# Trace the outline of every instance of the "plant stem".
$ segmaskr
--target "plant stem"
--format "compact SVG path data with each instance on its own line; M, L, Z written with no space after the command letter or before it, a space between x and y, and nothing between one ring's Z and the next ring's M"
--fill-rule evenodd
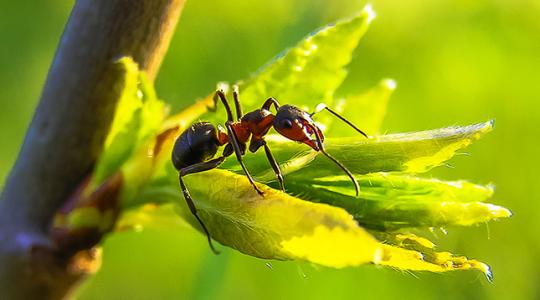
M117 99L121 90L121 74L114 66L113 61L123 55L132 56L152 81L156 77L185 0L78 0L74 7L60 42L38 105L16 162L6 182L0 200L0 290L4 299L48 299L65 297L78 280L88 271L79 264L74 269L72 258L58 257L48 238L48 231L54 214L92 168L101 151L114 114ZM92 260L93 256L88 252L86 258Z

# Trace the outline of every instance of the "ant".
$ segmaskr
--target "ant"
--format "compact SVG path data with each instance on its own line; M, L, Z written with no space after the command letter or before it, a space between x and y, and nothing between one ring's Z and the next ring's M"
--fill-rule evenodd
M211 250L215 253L219 253L213 246L209 232L199 216L190 194L183 181L183 176L213 169L219 166L226 158L234 153L247 178L257 193L263 197L263 192L258 188L243 162L242 157L245 153L247 141L249 141L249 151L253 153L264 147L267 158L276 176L281 190L285 191L283 183L283 177L278 164L274 158L264 138L272 126L281 135L291 140L308 145L317 152L321 152L343 170L351 180L354 185L357 197L359 193L359 186L353 175L343 164L327 153L323 145L324 139L323 133L311 118L317 112L325 109L349 125L367 138L366 134L336 112L322 104L317 107L317 111L310 114L292 105L280 105L276 99L268 98L260 108L243 115L239 99L238 88L235 84L232 92L237 116L235 120L223 90L219 89L214 94L214 106L208 109L215 112L219 98L224 106L227 114L225 129L220 125L216 127L208 122L197 122L184 131L176 140L172 154L172 161L175 167L179 172L179 181L183 195L191 212L199 222L206 235ZM225 146L221 156L214 158L219 146ZM272 104L276 111L275 116L270 110Z

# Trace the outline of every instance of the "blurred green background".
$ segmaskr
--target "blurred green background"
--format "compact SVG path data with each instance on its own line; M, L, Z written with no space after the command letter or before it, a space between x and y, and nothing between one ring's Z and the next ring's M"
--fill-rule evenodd
M212 255L203 237L181 221L171 223L160 230L150 229L135 233L119 233L107 239L104 248L104 259L101 271L84 285L79 294L80 299L323 299L327 298L428 299L540 299L540 210L538 182L540 143L540 96L540 0L448 1L412 0L406 1L373 0L372 4L378 15L357 51L342 93L361 90L374 85L383 77L397 79L398 88L391 100L384 130L390 132L417 130L496 119L495 131L468 149L469 156L461 155L450 161L453 168L440 167L428 175L448 179L464 178L480 183L496 183L497 190L492 202L509 208L515 213L511 219L471 228L450 228L448 235L428 236L446 249L484 261L491 265L495 276L494 284L488 284L480 274L472 272L457 272L444 274L408 273L369 266L339 270L328 269L295 262L267 262L227 249L219 256ZM213 1L209 0L190 0L186 5L169 51L156 84L159 95L177 110L212 91L217 81L233 81L247 77L278 53L318 27L358 11L365 3L360 1L340 0ZM64 0L34 1L14 1L0 0L0 178L3 182L16 157L73 2Z

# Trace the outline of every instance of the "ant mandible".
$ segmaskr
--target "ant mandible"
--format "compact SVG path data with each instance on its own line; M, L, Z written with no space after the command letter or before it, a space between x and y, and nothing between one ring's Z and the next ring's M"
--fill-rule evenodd
M258 194L262 196L263 192L258 188L243 162L242 157L245 153L247 143L249 140L249 151L254 153L263 147L282 191L284 191L283 178L279 167L264 138L272 126L281 135L291 140L308 145L314 150L322 153L340 167L353 182L357 197L359 193L359 186L353 175L344 165L327 153L323 146L324 136L320 129L311 118L316 112L325 109L346 123L367 138L366 134L336 112L324 105L314 113L310 114L292 105L280 105L276 99L268 98L260 108L244 115L240 105L238 88L235 84L233 88L233 95L236 111L237 119L235 120L232 112L223 90L217 90L214 95L214 107L210 109L215 111L219 97L227 113L226 129L220 126L216 127L208 122L197 122L184 131L176 140L172 154L172 161L175 167L179 172L179 180L183 195L191 212L199 222L207 237L209 245L214 253L219 253L213 246L209 232L197 213L197 211L189 192L184 183L183 176L213 169L219 166L226 158L234 153L246 176ZM225 146L221 157L214 158L219 146ZM275 115L271 113L270 109L273 104L276 111Z

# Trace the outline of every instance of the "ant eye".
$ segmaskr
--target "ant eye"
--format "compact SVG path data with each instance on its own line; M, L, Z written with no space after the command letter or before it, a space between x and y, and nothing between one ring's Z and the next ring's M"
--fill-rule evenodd
M284 119L281 123L282 127L285 128L289 129L292 128L293 125L291 120L289 119Z

